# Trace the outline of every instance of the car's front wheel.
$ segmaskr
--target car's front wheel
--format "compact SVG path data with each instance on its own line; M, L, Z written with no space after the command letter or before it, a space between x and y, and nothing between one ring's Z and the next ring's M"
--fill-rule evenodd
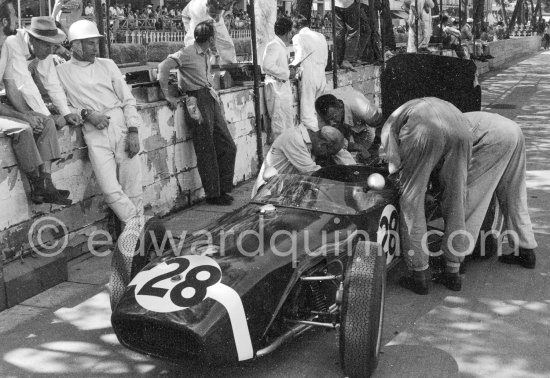
M355 248L353 258L348 264L344 281L344 287L341 305L339 344L340 344L340 359L345 375L351 378L360 377L369 377L377 367L380 352L383 320L383 314L386 280L386 257L378 243L360 241Z
M163 240L166 231L164 225L156 218L151 218L145 222L145 224L137 222L133 223L129 222L120 236L113 253L111 265L111 274L109 282L111 309L114 309L122 297L130 281L150 262L157 256L161 255L163 251L159 251L159 248L163 246ZM143 242L143 248L140 246Z

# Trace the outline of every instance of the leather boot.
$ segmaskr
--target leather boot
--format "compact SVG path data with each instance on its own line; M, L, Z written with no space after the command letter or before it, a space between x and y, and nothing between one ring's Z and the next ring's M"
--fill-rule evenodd
M402 287L412 291L417 294L422 295L427 295L429 291L429 283L431 280L431 273L429 268L421 271L413 271L411 275L400 278L399 283Z
M61 196L57 190L53 187L46 187L44 177L30 174L27 176L29 180L31 187L31 201L36 204L49 203L67 206L72 204L72 201L68 199Z
M44 203L44 196L45 192L44 183L41 177L37 176L39 174L27 173L27 178L29 182L31 188L30 197L31 201L35 204L40 204Z
M68 198L70 195L70 191L66 190L58 189L54 186L51 176L51 174L42 172L41 176L44 180L44 185L46 189L52 191L56 190L62 198Z

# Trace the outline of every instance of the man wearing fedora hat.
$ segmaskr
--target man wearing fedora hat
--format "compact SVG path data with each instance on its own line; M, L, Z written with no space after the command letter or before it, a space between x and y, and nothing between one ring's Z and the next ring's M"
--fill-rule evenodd
M67 198L70 194L68 191L56 189L51 179L51 169L52 161L60 158L60 153L55 125L53 119L41 114L30 111L18 111L8 105L0 104L0 115L7 118L1 118L0 125L0 132L11 138L13 150L21 170L27 177L30 183L31 189L30 197L32 202L39 204L44 202L65 205L72 204ZM3 46L7 36L16 34L15 26L17 19L12 1L8 0L0 5L0 20L4 26L0 31L0 46ZM8 81L6 87L7 91L11 93L11 104L19 109L26 107L23 97L14 84ZM0 58L0 72L4 72L7 61Z
M0 61L0 76L4 81L13 85L7 87L7 95L11 102L14 96L18 96L20 91L25 103L19 106L14 102L16 109L22 112L32 110L50 117L51 113L46 105L29 69L29 65L34 58L39 59L36 69L38 76L53 104L63 119L59 125L63 127L65 122L71 125L79 125L82 119L76 114L72 113L67 105L67 98L59 81L51 53L53 47L66 39L65 33L56 27L54 20L50 17L32 17L30 26L25 29L18 29L16 34L8 37L3 46ZM12 89L17 87L17 91Z

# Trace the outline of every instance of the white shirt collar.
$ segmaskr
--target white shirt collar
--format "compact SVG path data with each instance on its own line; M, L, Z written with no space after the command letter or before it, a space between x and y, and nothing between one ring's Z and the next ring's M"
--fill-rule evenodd
M286 49L287 47L285 43L284 43L280 37L276 36L275 36L274 40Z

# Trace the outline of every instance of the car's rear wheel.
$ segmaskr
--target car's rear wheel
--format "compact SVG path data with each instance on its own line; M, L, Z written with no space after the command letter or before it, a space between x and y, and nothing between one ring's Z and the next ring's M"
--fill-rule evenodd
M137 243L134 246L134 241L131 234L126 243L122 242L117 242L113 253L111 265L112 267L109 283L111 307L114 311L114 309L122 297L130 281L150 262L157 256L158 256L164 251L159 251L166 231L162 222L155 218L152 218L145 223L142 230L137 229L133 230L124 230L138 237ZM144 243L143 250L140 245L142 241ZM121 235L123 238L124 232ZM131 227L132 225L126 226Z
M339 339L340 349L340 359L345 375L351 378L371 376L376 368L380 353L383 319L386 273L386 257L378 243L360 241L355 248L353 258L348 264L346 271L341 308L341 318Z

